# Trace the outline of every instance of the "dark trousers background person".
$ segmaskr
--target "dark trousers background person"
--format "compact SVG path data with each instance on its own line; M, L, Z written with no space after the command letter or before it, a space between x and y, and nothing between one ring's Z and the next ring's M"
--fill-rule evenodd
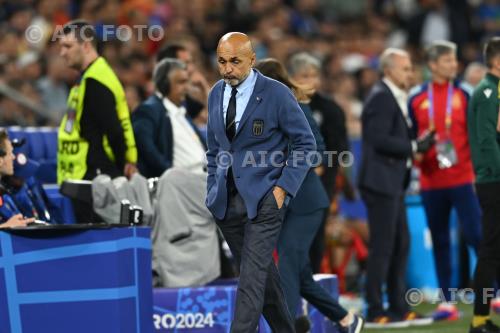
M439 284L446 302L451 301L451 275L452 277L450 246L450 217L451 209L455 208L459 218L460 228L463 232L463 236L467 245L472 247L477 254L481 236L481 228L479 223L481 214L479 203L471 183L465 185L442 189L437 189L421 191L421 196L426 215L429 228L431 232L434 253L435 265Z
M483 237L480 246L478 260L475 273L474 282L474 288L476 300L480 300L474 303L474 316L489 316L491 299L494 298L495 294L493 287L497 279L497 275L500 268L500 182L492 182L488 183L476 184L477 193L483 213L482 221Z
M283 225L278 244L278 250L279 260L278 265L283 287L290 313L295 317L299 305L301 301L301 296L314 306L323 314L331 320L335 322L339 322L347 316L348 312L335 301L313 278L313 274L309 257L309 249L318 229L322 225L324 210L323 208L311 213L301 214L287 214L286 220Z
M403 194L394 197L386 196L367 190L362 190L362 197L367 207L370 234L369 255L367 267L366 298L369 306L367 315L371 318L376 318L385 314L382 301L382 286L387 282L387 291L390 307L387 312L391 316L402 319L408 310L408 306L405 301L405 295L406 291L405 280L409 247L409 236L407 222L406 211Z

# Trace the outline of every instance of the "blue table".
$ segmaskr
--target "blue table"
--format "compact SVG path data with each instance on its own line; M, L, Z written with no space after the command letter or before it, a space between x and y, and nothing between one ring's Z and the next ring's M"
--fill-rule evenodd
M152 293L150 228L141 227L90 228L84 225L65 225L36 229L27 228L14 230L0 231L0 332L30 333L41 332L59 333L96 332L145 333L152 332Z

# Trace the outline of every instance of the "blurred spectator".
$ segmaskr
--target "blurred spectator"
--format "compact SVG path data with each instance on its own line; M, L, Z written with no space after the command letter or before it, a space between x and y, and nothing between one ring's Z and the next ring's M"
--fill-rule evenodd
M20 77L25 80L33 82L37 80L41 76L42 72L42 65L43 59L41 59L37 53L32 51L30 51L22 54L18 59L16 63L17 67L21 73Z
M350 138L359 138L361 135L361 118L362 104L357 95L356 81L354 76L346 73L342 73L337 76L335 81L336 83L334 97L335 101L339 104L341 108L345 113L346 124Z
M470 35L470 31L469 20L467 20L467 6L465 0L422 0L420 3L422 7L419 13L413 16L408 23L409 44L416 48L420 46L426 46L435 40L451 40L459 45L461 45L469 41Z
M206 103L210 87L202 73L198 70L194 62L193 55L191 51L187 47L180 43L168 43L161 48L156 57L157 63L166 58L175 58L180 60L186 64L189 81L188 89L185 101L187 111L189 116L198 124L203 126L206 125L207 119L207 114Z
M498 5L495 1L484 1L478 5L467 5L465 0L388 1L384 0L371 1L310 0L288 1L277 0L239 1L209 0L184 1L88 0L24 0L20 3L15 0L3 0L0 12L1 21L0 28L0 81L24 78L22 69L16 65L25 52L35 51L39 64L28 66L29 76L39 73L35 81L50 75L48 68L53 57L54 39L63 24L75 17L84 17L96 27L103 55L125 86L134 85L142 100L154 91L150 79L154 61L153 56L164 42L179 41L186 46L196 64L196 72L202 73L209 85L217 79L214 58L214 50L218 39L224 32L237 30L248 32L254 44L258 58L273 57L283 62L287 60L290 54L306 50L323 61L325 70L324 92L333 93L332 83L343 70L355 74L354 88L359 99L363 100L377 76L374 70L378 55L387 44L405 48L408 43L415 46L418 63L421 39L430 40L446 35L461 42L464 64L481 58L477 41L491 32ZM117 37L118 26L130 28L132 33L126 41ZM203 126L207 119L204 110L196 121L198 126ZM69 86L73 83L66 70L63 81ZM143 25L142 36L133 25ZM41 124L48 120L36 116L35 121ZM155 35L148 32L156 24ZM46 102L46 88L41 94ZM469 29L469 21L474 29ZM58 87L58 95L62 90Z
M124 88L128 107L131 112L134 112L138 106L141 102L142 98L142 96L138 88L134 85L128 85Z
M185 169L191 172L202 173L206 167L205 156L205 148L201 135L197 130L183 105L188 90L189 80L187 66L181 61L171 58L165 58L156 65L153 76L156 92L139 106L132 114L132 124L134 129L139 157L138 162L139 171L146 177L160 177L168 168L175 167Z
M478 62L471 62L466 68L464 72L464 80L463 84L466 84L467 89L472 93L472 91L479 83L485 76L487 72L487 67L482 64Z
M50 112L54 114L54 118L61 119L66 111L67 104L66 104L68 93L68 89L64 81L64 75L66 70L66 66L63 59L59 57L51 57L47 59L47 75L37 81L37 87L41 94L42 102L46 109Z
M485 37L498 35L500 32L500 3L495 0L483 0L477 9L477 15L478 19L481 24L481 28L484 29Z
M358 92L357 96L360 101L364 101L373 86L379 78L379 73L374 69L370 67L364 67L360 69L355 73L355 77L358 82Z
M314 117L320 128L322 136L325 138L325 146L327 151L334 151L338 153L348 150L348 145L344 113L338 104L333 100L321 92L322 87L321 76L321 63L318 59L307 53L299 53L292 56L288 63L291 77L298 83L311 89L315 92L311 97L310 106L312 110ZM333 165L326 169L321 176L330 198L333 196L336 174L339 166L338 159L334 159Z

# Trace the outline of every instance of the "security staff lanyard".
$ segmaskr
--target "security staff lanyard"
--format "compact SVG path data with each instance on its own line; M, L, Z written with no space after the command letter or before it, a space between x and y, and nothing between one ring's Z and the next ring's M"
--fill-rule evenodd
M450 82L448 82L448 91L446 105L445 125L446 133L447 137L449 137L452 123L452 112L453 84ZM433 86L432 82L430 82L427 89L428 95L429 105L428 109L429 121L429 130L435 130L434 111L433 90Z

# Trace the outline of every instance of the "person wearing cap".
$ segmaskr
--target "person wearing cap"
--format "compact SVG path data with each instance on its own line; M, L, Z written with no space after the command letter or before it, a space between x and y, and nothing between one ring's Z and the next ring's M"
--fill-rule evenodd
M450 249L450 214L453 207L457 212L463 237L467 245L477 251L481 236L480 218L481 214L479 203L473 187L474 176L467 132L467 109L469 96L456 79L458 64L456 54L457 49L454 43L447 41L435 41L426 50L427 63L432 75L431 80L416 88L409 102L409 111L412 122L412 129L418 136L435 129L437 142L433 147L418 158L416 164L420 171L420 179L421 197L432 238L436 271L443 298L434 315L436 319L456 320L459 316L459 312L455 304L451 304L451 283L452 271Z
M97 42L95 30L88 22L81 20L76 20L68 23L63 27L60 42L61 49L60 54L66 61L68 66L79 71L81 75L79 81L72 87L68 99L68 109L61 122L58 135L58 155L57 176L59 184L66 180L91 180L100 174L106 174L113 178L124 175L130 178L136 171L137 151L128 108L123 87L113 70L103 57L99 56L96 47ZM75 200L73 206L77 222L87 222L94 221L96 217L89 204Z
M23 227L30 223L34 222L34 218L27 218L22 215L10 196L4 186L0 183L0 228L19 227ZM6 131L2 129L0 131L0 181L6 176L10 176L14 174L14 161L15 157L13 153L13 147Z

